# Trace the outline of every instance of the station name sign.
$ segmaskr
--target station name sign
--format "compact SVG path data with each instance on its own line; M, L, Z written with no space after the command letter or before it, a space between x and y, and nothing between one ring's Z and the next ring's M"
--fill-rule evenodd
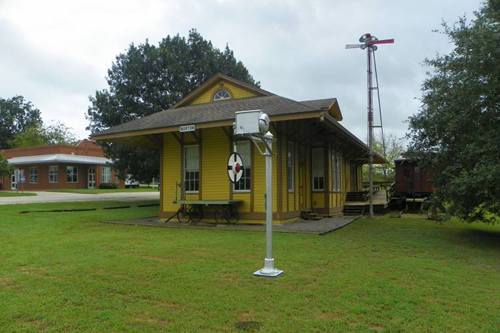
M196 128L194 124L190 124L192 125L184 125L179 127L179 132L192 132L196 130Z

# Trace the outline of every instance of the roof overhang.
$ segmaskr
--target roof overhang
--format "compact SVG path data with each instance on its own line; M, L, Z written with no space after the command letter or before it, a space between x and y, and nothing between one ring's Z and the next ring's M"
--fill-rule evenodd
M120 139L143 136L167 133L175 132L179 132L179 128L184 125L188 125L187 123L179 126L167 127L152 129L133 131L103 135L95 135L91 137L98 141L113 141L116 139ZM308 112L288 114L282 115L270 116L271 122L278 122L292 120L310 119L319 118L326 112L318 111L313 112ZM233 127L234 119L229 120L199 123L195 124L196 129L200 129L222 127Z
M346 139L350 142L354 144L364 153L363 157L358 160L363 163L368 163L369 159L369 147L363 142L339 123L339 122L328 113L323 113L320 118L320 121L327 127L342 135ZM377 153L373 153L373 159L375 164L387 164L389 163L384 157Z
M335 101L329 106L329 110L332 116L338 121L344 120L337 100L335 98Z
M12 165L44 164L72 163L77 164L102 165L112 163L112 160L102 157L89 156L66 154L49 154L45 155L38 155L26 156L14 157L6 160L8 163Z
M271 123L289 121L309 119L316 119L329 129L340 135L349 142L355 145L359 150L363 156L359 158L359 162L364 163L368 163L369 157L369 149L367 145L344 127L331 115L330 110L326 111L320 111L297 113L282 115L270 116ZM142 141L147 142L151 140L142 140L141 137L147 137L147 136L179 132L179 125L172 127L168 127L153 129L133 131L104 135L97 135L93 137L98 141L104 141L119 142L133 144L138 144ZM224 127L232 127L234 120L230 120L209 122L195 124L197 129ZM374 164L387 164L388 162L384 157L374 152Z

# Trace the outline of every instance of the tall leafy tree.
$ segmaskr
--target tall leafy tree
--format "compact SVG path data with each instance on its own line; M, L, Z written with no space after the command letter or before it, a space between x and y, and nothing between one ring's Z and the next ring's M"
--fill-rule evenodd
M220 72L249 83L256 84L244 65L234 57L233 51L227 47L222 51L214 47L211 42L206 40L195 30L191 30L187 38L179 36L168 36L154 46L147 41L139 45L131 44L126 52L117 56L108 72L107 78L108 88L97 92L90 99L91 104L88 110L89 129L94 132L167 109L195 88L213 75ZM133 174L138 180L147 181L159 175L159 153L151 148L130 147L122 144L112 143L104 145L107 154L115 160L115 167L122 172L122 177L126 171Z
M462 18L453 26L443 24L443 32L448 36L454 47L450 53L425 60L431 71L422 88L423 95L421 110L410 118L410 128L409 137L411 141L409 155L417 158L425 165L431 166L436 172L435 184L437 202L447 208L450 213L469 220L497 220L500 213L500 49L500 2L491 0L484 4L472 21Z
M378 153L379 155L384 156L384 153L387 160L389 164L379 165L374 165L374 181L389 182L393 182L395 178L395 160L401 157L405 150L402 140L394 135L390 134L388 135L384 135L385 149L385 153L384 150L384 145L382 141L382 137L379 138L375 137L374 139L373 148L374 152ZM369 166L366 163L363 167L363 181L368 181Z
M0 154L0 177L2 177L7 176L13 172L14 167L8 164L7 160ZM0 185L1 187L1 183Z
M23 96L15 96L7 99L0 98L0 149L10 148L10 143L16 135L25 131L31 127L43 125L40 112L37 108L35 108L31 102L26 100Z
M58 123L46 126L41 124L32 126L21 132L15 135L13 139L9 141L9 145L13 148L22 147L27 147L41 145L68 144L76 144L78 140L75 135L71 130L71 129L62 123Z

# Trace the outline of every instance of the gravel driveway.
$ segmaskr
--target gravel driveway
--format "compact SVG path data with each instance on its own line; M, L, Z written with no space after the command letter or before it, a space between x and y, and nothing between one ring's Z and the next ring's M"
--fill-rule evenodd
M0 198L0 205L15 204L38 203L61 202L90 201L99 201L103 200L112 201L134 201L155 200L159 200L160 194L159 192L122 192L112 193L90 194L67 193L57 192L35 192L36 196L1 197Z

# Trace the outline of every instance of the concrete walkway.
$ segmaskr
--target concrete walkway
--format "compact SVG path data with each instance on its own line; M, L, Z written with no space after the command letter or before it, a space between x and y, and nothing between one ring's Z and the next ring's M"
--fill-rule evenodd
M171 228L196 229L221 230L259 231L265 231L265 225L237 224L222 224L208 223L186 224L175 222L164 223L159 218L155 217L153 218L137 219L133 220L111 221L103 221L103 223L126 225L146 226L150 227ZM359 216L340 216L342 217L326 218L316 221L312 221L300 220L299 222L287 224L273 225L273 231L277 232L296 233L301 233L323 235L341 228L351 223L356 220Z
M160 195L159 192L120 192L112 193L90 194L69 193L57 192L32 192L38 194L35 196L0 197L0 205L16 204L39 203L62 202L94 201L100 201L104 200L109 201L136 201L155 200L159 200Z

